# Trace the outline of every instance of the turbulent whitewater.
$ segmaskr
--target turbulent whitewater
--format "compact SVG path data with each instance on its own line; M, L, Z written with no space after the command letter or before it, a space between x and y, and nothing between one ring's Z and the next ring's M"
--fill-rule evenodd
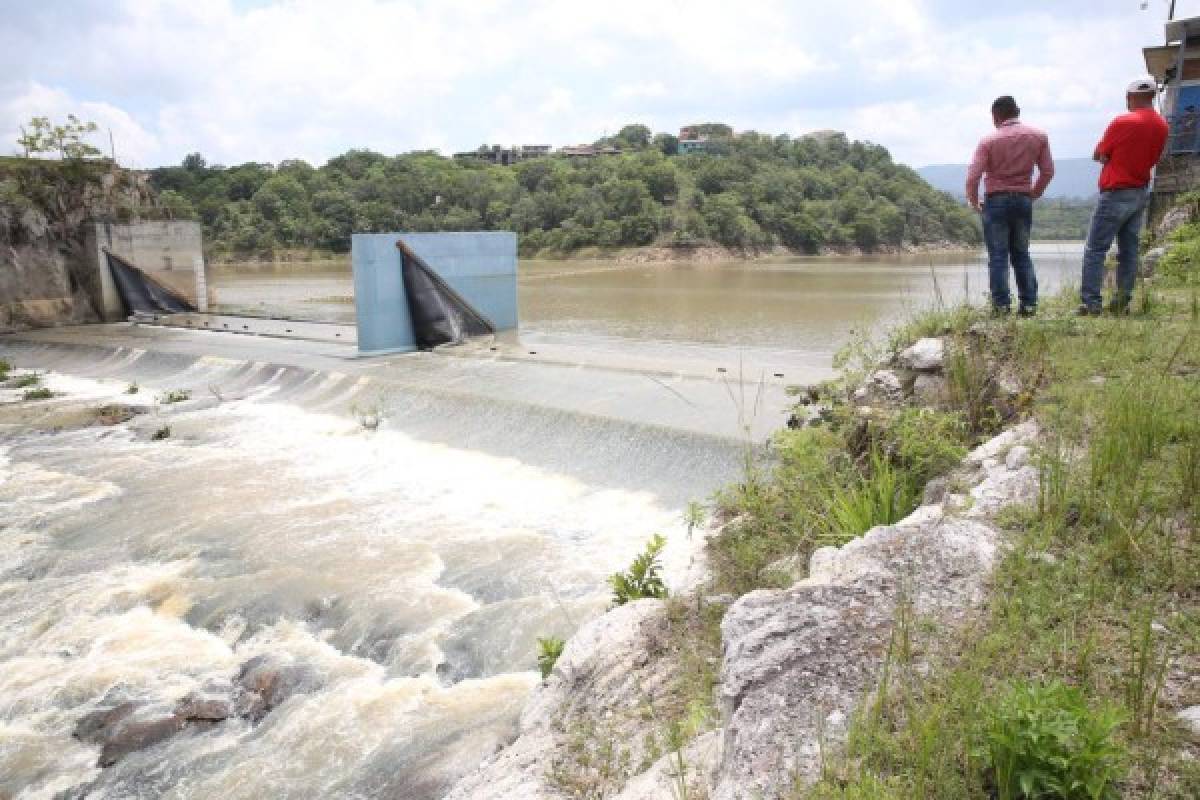
M668 571L679 576L692 558L681 510L735 473L740 453L733 443L512 406L465 403L348 375L206 358L167 357L146 352L19 348L1 354L44 373L52 400L26 401L18 388L0 393L0 796L128 798L437 798L463 773L510 738L522 703L535 681L536 637L566 634L605 608L605 575L624 566L654 532L669 534ZM194 692L227 692L243 664L258 656L302 667L311 680L262 717L244 716L184 729L105 768L98 767L99 746L73 734L87 714L130 702L140 715L168 714ZM123 424L84 424L93 408L124 403L141 413ZM163 391L189 388L190 400L159 403Z

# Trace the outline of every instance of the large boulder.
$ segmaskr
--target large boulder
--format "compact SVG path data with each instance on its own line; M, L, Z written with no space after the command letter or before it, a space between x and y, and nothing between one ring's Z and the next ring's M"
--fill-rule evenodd
M974 450L953 482L974 484L965 494L948 496L946 503L923 506L895 525L877 527L843 546L818 549L810 560L808 576L787 590L765 590L748 593L733 604L722 622L724 649L720 695L723 717L723 748L712 800L753 800L784 797L797 779L808 783L819 777L825 753L844 744L850 720L865 696L877 686L901 606L950 626L964 623L983 602L987 579L998 556L999 534L987 517L1003 506L1036 500L1037 470L1028 464L1028 445L1037 430L1031 423L1001 436ZM951 513L965 499L965 513Z
M644 744L648 735L658 735L658 721L646 712L674 685L675 660L662 657L668 632L665 602L647 599L623 605L584 625L568 642L550 677L533 692L521 716L518 737L512 744L459 781L444 800L550 800L564 797L552 772L592 781L589 790L608 797L622 789L626 775L590 776L586 763L592 747L613 747L630 766L645 760Z
M940 338L922 338L898 354L898 360L906 368L921 372L937 371L943 368L945 349L944 341Z

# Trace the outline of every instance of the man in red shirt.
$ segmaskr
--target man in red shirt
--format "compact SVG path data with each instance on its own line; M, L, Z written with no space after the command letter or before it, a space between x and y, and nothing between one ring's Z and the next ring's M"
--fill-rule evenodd
M1012 96L1002 96L992 104L992 118L996 130L980 141L967 174L966 193L969 204L982 215L984 237L988 252L990 293L993 310L1001 314L1008 313L1011 305L1008 275L1010 259L1018 291L1018 314L1031 317L1036 311L1038 284L1029 248L1033 201L1041 197L1055 172L1046 132L1020 122L1020 110ZM982 205L979 199L979 185L982 177L985 185L985 199ZM1035 165L1038 171L1036 183L1032 178Z
M1104 165L1099 180L1100 195L1092 217L1082 264L1080 315L1101 314L1105 257L1115 238L1118 250L1116 289L1109 308L1117 314L1127 310L1137 276L1139 240L1152 172L1162 153L1168 137L1168 124L1153 107L1158 85L1153 77L1145 77L1132 82L1127 88L1126 100L1129 113L1118 116L1109 124L1092 157Z

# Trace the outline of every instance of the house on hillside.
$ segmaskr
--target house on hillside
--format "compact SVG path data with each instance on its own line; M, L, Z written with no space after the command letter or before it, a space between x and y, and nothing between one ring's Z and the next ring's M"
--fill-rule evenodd
M533 158L549 156L552 149L550 145L516 145L506 148L499 145L482 145L477 150L455 153L453 158L461 160L476 160L503 165L508 165Z

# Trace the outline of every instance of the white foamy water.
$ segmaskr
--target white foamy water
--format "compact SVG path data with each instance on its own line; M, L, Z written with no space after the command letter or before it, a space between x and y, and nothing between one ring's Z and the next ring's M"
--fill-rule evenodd
M546 447L525 459L497 443L498 432L522 429L521 410L503 409L453 443L407 424L420 402L406 396L381 397L361 380L332 375L285 376L284 371L203 359L173 372L126 353L99 362L110 378L52 372L45 383L63 396L33 404L6 390L0 400L0 797L221 798L433 798L510 736L523 700L535 682L536 637L567 634L607 604L606 575L625 566L654 532L669 533L668 575L680 575L691 556L680 515L689 479L711 484L713 477L666 473L605 430L586 450L564 435L565 454ZM71 738L82 715L126 701L165 715L191 690L229 685L241 664L260 654L308 666L319 677L317 689L293 696L257 724L233 718L203 730L188 730L104 769L95 766L99 748ZM74 411L113 402L141 404L147 412L120 426L54 429ZM386 418L379 431L365 431L347 411L357 403L377 405ZM178 386L191 387L194 400L175 406L154 404L157 392ZM123 394L129 378L141 365L142 389L136 396ZM534 435L552 445L557 433L542 427ZM170 426L170 438L152 442L152 432Z

